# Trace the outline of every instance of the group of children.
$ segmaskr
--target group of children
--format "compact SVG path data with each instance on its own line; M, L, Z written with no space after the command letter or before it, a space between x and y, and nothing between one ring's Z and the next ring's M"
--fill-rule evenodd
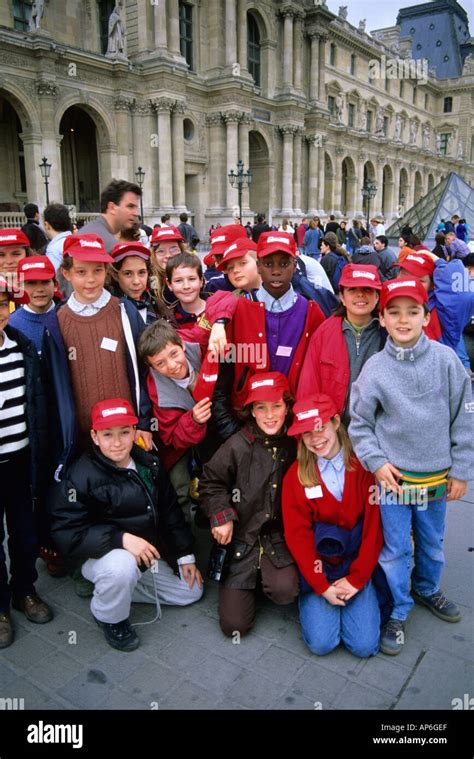
M405 622L414 600L445 621L458 622L461 611L440 592L446 502L465 495L473 457L471 381L455 352L464 314L453 317L444 295L447 264L413 251L404 258L400 277L381 283L376 266L348 263L340 270L338 308L327 318L325 302L307 298L295 289L299 253L291 233L264 231L256 245L236 223L213 231L205 279L199 257L186 250L180 231L171 226L154 229L150 249L138 242L118 243L109 255L100 236L80 233L65 238L61 272L73 289L66 301L58 293L54 270L45 256L31 256L20 230L0 230L0 460L6 484L0 508L0 648L14 642L10 603L34 623L48 623L54 612L35 592L36 560L39 550L54 574L63 560L91 584L91 612L109 644L120 651L133 651L140 643L130 619L131 602L162 604L188 605L201 599L204 584L193 553L196 528L205 526L226 555L226 570L219 585L219 620L224 635L247 634L254 623L259 591L279 605L298 600L303 638L313 653L324 656L342 642L357 657L400 653L405 639ZM9 535L10 581L2 548L4 513ZM415 568L411 572L413 530ZM198 476L199 492L190 487Z

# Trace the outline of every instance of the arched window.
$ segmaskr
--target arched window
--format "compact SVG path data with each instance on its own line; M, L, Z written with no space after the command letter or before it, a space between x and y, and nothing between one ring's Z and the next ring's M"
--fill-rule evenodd
M261 46L260 31L255 17L251 13L247 13L247 48L248 68L249 72L253 78L256 86L261 87Z

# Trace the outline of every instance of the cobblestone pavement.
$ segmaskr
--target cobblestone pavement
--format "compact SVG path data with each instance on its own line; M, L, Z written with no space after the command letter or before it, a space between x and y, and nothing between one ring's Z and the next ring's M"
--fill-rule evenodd
M279 608L263 600L253 632L236 645L222 635L217 620L217 585L208 581L203 601L188 608L163 607L162 621L138 628L142 646L128 655L111 649L89 614L89 600L77 597L70 578L51 579L41 562L37 591L54 607L55 619L47 625L32 625L17 611L12 612L16 633L15 643L0 653L0 698L24 698L24 709L288 709L452 709L452 700L472 693L473 675L472 572L472 511L474 503L474 483L463 500L448 505L446 561L442 590L462 607L463 620L455 625L438 620L425 608L416 606L407 625L407 639L403 653L394 659L380 654L369 660L355 658L342 648L323 658L309 654L301 638L296 606ZM131 622L141 622L154 618L153 606L134 605ZM198 531L199 565L205 567L209 544L207 532Z

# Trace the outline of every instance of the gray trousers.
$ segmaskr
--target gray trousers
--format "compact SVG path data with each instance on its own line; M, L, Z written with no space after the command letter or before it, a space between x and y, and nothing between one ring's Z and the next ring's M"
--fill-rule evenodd
M155 561L154 566L142 573L139 569L133 555L125 549L114 549L99 559L89 559L82 565L82 573L85 578L92 582L95 586L90 608L93 615L100 621L115 624L128 618L130 614L131 603L144 603L155 604L161 617L160 603L171 605L188 605L197 601L202 597L203 587L199 588L195 581L191 589L185 581L175 575L170 566L162 559Z

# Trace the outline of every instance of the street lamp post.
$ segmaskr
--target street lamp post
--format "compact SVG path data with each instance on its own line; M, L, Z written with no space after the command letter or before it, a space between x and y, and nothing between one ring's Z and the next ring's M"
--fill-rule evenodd
M369 180L365 180L363 186L361 190L362 195L367 205L366 228L369 229L370 203L375 196L377 192L377 187L375 183Z
M49 179L52 166L48 161L46 157L43 157L42 162L38 165L41 171L42 177L44 181L46 194L46 202L49 206L49 189L48 185L49 185L48 179Z
M237 173L232 168L227 176L232 187L236 187L238 191L240 222L242 225L242 197L243 189L245 189L251 185L253 177L250 169L246 172L244 172L244 165L242 160L238 160L237 165Z
M135 173L136 180L141 191L144 183L145 173L146 173L140 165ZM141 220L144 224L143 201L143 192L142 190L140 197Z

